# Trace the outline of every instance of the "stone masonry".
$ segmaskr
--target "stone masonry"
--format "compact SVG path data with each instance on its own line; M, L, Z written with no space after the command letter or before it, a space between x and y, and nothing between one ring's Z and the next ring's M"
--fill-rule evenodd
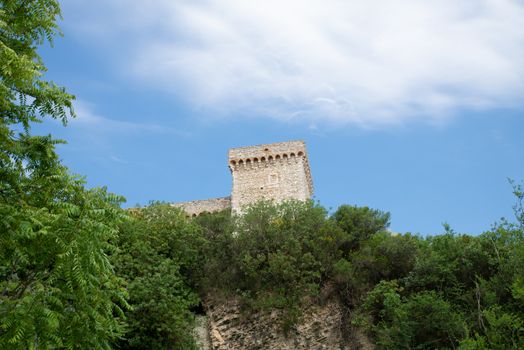
M241 213L243 208L262 199L272 200L278 203L288 199L307 200L312 196L313 186L306 149L305 141L290 141L229 149L228 162L233 181L231 196L222 198L176 203L172 205L183 209L190 215L195 216L204 212L212 212L230 208L235 213Z
M219 297L209 294L205 300L204 305L207 315L201 319L194 333L201 350L235 350L239 349L258 350L374 350L374 346L364 329L351 325L350 315L338 298L330 285L323 287L317 299L305 300L298 321L285 333L283 329L282 311L277 309L251 312L245 309L241 300L235 297Z
M280 310L273 310L272 312L242 313L241 304L232 299L226 302L216 303L207 307L209 349L216 350L230 350L239 349L262 350L270 349L287 350L352 350L356 348L344 345L340 324L342 311L337 302L330 302L324 305L311 305L304 309L302 316L297 324L286 334L282 328Z
M198 200L186 202L176 203L170 204L175 207L183 208L186 213L191 216L196 216L204 212L209 212L209 213L223 210L227 209L231 207L231 197L225 197L221 198L215 198L203 200Z

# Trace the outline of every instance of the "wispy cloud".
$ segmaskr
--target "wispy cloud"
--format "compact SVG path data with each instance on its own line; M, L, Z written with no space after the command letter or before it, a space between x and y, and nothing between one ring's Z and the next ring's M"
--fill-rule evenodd
M128 161L117 156L112 155L112 156L109 157L111 161L115 162L116 163L125 164L129 164L129 161Z
M78 101L75 104L76 119L72 121L72 127L79 128L88 128L95 132L104 133L146 133L169 134L173 134L181 136L188 136L187 132L163 125L154 123L144 123L132 122L125 120L113 119L101 116L93 112L92 106L84 101Z
M363 126L390 125L416 119L439 123L453 116L457 110L465 108L479 109L522 107L524 91L524 4L519 0L444 0L438 1L396 0L349 1L345 0L269 0L256 2L243 0L157 1L145 5L140 1L97 1L89 3L99 14L104 7L107 15L75 21L81 33L111 40L119 39L128 52L123 68L141 80L180 96L194 106L220 116L236 114L271 117L281 120L306 120L313 123L329 122L358 124ZM77 0L74 6L82 6L86 2ZM117 55L121 65L122 55Z

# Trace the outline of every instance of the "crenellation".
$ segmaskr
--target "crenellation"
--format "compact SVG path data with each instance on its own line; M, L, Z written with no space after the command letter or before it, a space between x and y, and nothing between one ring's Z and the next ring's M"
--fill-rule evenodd
M313 191L313 185L306 148L304 141L290 141L228 149L228 166L232 175L232 189L230 197L200 201L178 203L173 205L184 208L190 215L197 215L205 211L213 211L222 210L227 205L237 214L241 213L243 208L260 200L272 200L278 203L289 199L293 199L305 201L311 198Z
M305 145L304 141L291 141L270 144L266 144L230 149L228 157L233 180L233 186L231 196L232 210L237 213L241 213L243 208L261 199L268 199L280 202L289 199L306 200L310 198L313 190L312 183ZM258 164L263 162L264 166Z
M263 144L259 145L235 148L229 150L228 155L230 160L235 159L242 159L249 158L260 157L268 155L272 155L288 153L294 152L295 153L301 152L305 153L305 145L304 141L290 141L286 142L282 142L269 144Z

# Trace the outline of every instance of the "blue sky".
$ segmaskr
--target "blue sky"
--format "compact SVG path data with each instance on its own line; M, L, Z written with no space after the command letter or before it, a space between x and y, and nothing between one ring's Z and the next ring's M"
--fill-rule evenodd
M315 189L315 199L330 209L343 204L365 205L392 213L392 231L428 234L442 233L442 222L447 222L458 232L479 234L501 217L512 217L513 198L507 178L524 180L524 4L517 0L419 2L414 0L349 2L340 0L274 1L255 2L236 0L208 1L177 1L159 0L147 3L134 0L71 0L63 3L62 38L57 38L53 49L47 46L40 51L49 69L47 78L67 87L77 98L75 105L77 117L65 128L50 120L34 130L68 140L68 145L58 147L60 155L73 172L85 175L89 186L104 186L128 199L126 206L143 205L151 200L180 201L229 195L232 183L227 165L227 148L303 138L307 143Z

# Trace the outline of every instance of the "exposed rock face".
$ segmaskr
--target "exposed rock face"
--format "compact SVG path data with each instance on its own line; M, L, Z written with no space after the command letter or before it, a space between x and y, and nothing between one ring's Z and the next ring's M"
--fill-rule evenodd
M201 350L211 350L211 347L209 331L209 325L207 316L197 315L195 321L194 338L196 342L197 348Z
M208 306L209 335L211 342L211 350L252 349L299 350L334 349L369 349L373 348L362 334L355 334L352 341L344 340L341 331L342 310L339 304L335 301L328 302L322 306L314 305L304 310L300 322L296 325L286 334L282 331L279 312L275 311L268 313L258 313L251 315L242 315L238 301L230 301Z

